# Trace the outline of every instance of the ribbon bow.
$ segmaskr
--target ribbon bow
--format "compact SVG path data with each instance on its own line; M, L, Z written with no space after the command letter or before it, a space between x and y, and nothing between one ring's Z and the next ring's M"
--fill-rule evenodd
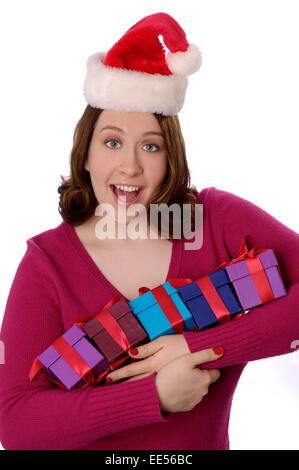
M274 299L274 295L267 277L261 262L258 256L261 253L268 251L270 249L261 249L257 250L253 248L249 251L244 237L239 250L240 255L232 260L227 262L222 263L217 269L221 269L241 261L245 261L255 286L261 300L262 304L272 301ZM280 269L279 271L281 276Z
M253 248L249 251L248 248L246 244L245 237L242 241L239 251L239 256L230 261L224 262L218 266L217 270L236 263L247 259L256 257L259 254L263 252L268 251L268 249L261 249L257 250Z

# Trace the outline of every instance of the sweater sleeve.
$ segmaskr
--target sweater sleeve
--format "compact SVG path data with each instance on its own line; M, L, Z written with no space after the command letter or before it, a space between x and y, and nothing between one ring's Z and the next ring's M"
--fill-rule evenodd
M160 411L155 382L155 374L136 381L75 390L67 392L54 386L42 371L31 383L28 376L34 358L48 347L56 339L64 333L56 290L52 280L47 273L47 255L37 247L27 242L27 250L18 268L9 293L1 330L1 345L4 345L5 356L4 364L0 363L0 439L5 449L26 450L51 450L72 449L85 446L102 437L135 427L166 421Z
M264 358L290 353L295 350L294 342L299 340L299 235L266 212L252 203L230 193L213 188L209 188L204 198L210 206L208 210L210 214L213 206L216 217L215 221L221 230L219 234L231 259L238 256L241 242L245 235L249 249L272 248L275 252L287 292L287 296L275 300L263 305L252 308L246 315L232 320L231 322L198 332L185 332L184 335L191 352L193 352L212 347L223 347L225 352L222 358L204 365L205 368L220 368Z

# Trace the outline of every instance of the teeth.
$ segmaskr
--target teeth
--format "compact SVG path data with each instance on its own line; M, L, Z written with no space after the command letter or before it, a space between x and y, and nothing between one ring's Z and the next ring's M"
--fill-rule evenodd
M137 187L129 186L113 185L114 187L122 190L125 191L130 192L137 191L140 189Z

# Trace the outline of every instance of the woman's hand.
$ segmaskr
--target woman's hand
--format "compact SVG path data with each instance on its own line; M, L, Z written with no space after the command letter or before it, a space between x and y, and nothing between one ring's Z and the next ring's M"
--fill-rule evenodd
M137 379L145 377L154 372L158 372L164 365L181 356L186 354L190 354L189 348L183 334L177 334L173 335L164 335L149 343L142 345L137 348L132 348L129 352L131 357L139 360L135 362L115 370L107 375L106 380L110 383L122 379L128 378Z
M207 349L194 353L185 355L178 358L167 364L159 370L155 378L156 385L159 401L161 411L170 412L182 412L191 410L199 403L208 392L210 384L216 381L220 377L220 373L218 369L208 370L202 370L196 367L206 362L213 361L222 356L223 352L222 348L216 348L217 353L212 349ZM218 353L222 349L222 354Z

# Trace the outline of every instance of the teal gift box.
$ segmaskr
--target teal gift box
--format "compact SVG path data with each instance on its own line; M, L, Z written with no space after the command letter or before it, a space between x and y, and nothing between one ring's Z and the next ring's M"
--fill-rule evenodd
M138 289L147 289L145 293L134 299L128 303L133 313L138 319L149 336L151 341L163 335L173 334L191 330L196 327L191 313L180 297L176 288L175 288L167 281L161 285L151 290L145 288Z

